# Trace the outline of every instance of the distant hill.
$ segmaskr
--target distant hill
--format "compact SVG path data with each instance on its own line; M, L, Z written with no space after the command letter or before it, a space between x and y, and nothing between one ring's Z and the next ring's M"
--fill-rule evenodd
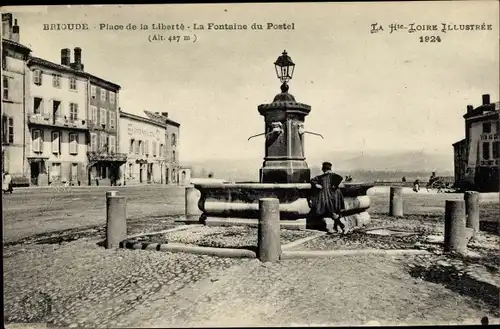
M335 171L343 175L351 174L355 180L371 181L376 180L387 180L391 179L400 180L404 175L409 180L418 178L423 179L427 178L432 171L436 171L438 176L453 176L453 153L407 152L350 152L331 152L322 157L311 157L307 159L312 175L319 174L322 161L329 161L333 163ZM192 172L193 177L207 177L209 173L213 173L214 177L240 181L258 181L259 170L262 164L263 159L207 159L209 160L185 163L193 167Z

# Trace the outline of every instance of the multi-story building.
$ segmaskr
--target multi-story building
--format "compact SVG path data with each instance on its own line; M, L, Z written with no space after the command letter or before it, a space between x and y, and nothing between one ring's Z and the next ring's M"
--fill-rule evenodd
M179 181L179 176L183 173L179 171L180 167L179 154L178 148L179 146L179 142L180 124L168 118L168 112L162 112L161 114L157 112L144 111L147 116L152 119L160 121L165 123L166 127L165 138L165 142L166 148L165 153L166 161L165 170L166 184L177 184ZM183 174L185 175L185 177L188 172L187 167Z
M89 74L89 86L90 90L89 99L89 110L88 114L90 137L89 154L89 184L104 185L114 185L123 179L120 176L120 168L127 160L126 154L118 152L119 144L119 92L121 87L116 84L95 76ZM83 65L79 61L80 69L83 70Z
M167 125L163 120L147 117L143 117L126 112L120 111L120 148L121 152L127 152L127 163L121 166L121 170L122 184L138 184L142 183L155 184L166 184L168 181L167 171L166 136Z
M467 113L463 116L465 120L465 139L459 141L453 144L454 149L455 177L455 186L463 188L469 188L481 191L499 191L500 144L500 123L499 118L500 106L500 102L490 103L490 95L486 94L482 96L482 105L475 108L471 105L467 105Z
M20 29L17 24L17 20L13 20L12 14L4 14L2 16L2 115L1 119L2 129L2 174L6 171L10 173L14 184L29 184L29 167L26 159L27 153L26 146L26 142L29 137L26 133L26 103L25 94L29 94L29 83L27 82L26 65L31 50L20 43Z
M84 73L74 69L70 61L70 49L62 49L61 54L61 63L57 64L37 57L31 57L28 61L31 95L27 99L28 124L31 142L27 145L31 176L31 184L36 185L54 185L63 184L76 185L87 184L87 141L88 125L87 120L88 96L88 79Z

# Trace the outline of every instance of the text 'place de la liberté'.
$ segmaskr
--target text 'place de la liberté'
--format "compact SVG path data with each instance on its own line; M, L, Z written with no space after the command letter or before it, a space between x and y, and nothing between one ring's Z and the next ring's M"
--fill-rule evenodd
M158 30L169 31L171 30L182 31L186 29L191 30L207 30L215 31L220 30L224 31L239 30L295 30L295 23L288 23L284 22L278 23L257 23L255 22L251 24L225 23L195 23L188 25L182 23L170 24L166 24L162 22L155 22L157 23L147 24L142 23L138 24L131 23L123 24L117 24L101 23L92 26L87 23L65 23L43 24L43 31L86 31L92 29L96 29L102 31L140 30Z

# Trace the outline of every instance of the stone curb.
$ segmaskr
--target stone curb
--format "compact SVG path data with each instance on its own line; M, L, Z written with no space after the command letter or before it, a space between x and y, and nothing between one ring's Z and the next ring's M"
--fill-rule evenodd
M320 237L325 235L328 233L326 232L322 232L318 234L316 234L316 235L303 238L289 243L282 246L281 250L287 250L295 247L302 244Z
M122 248L138 250L151 250L169 252L182 252L187 253L230 258L255 258L257 257L255 252L247 249L225 248L207 247L196 246L179 243L165 243L143 242L139 242L131 240L126 240L119 246Z
M348 256L371 255L388 255L392 256L401 255L429 254L431 253L426 250L410 249L381 250L377 249L358 249L356 250L325 250L321 251L317 250L307 251L283 251L281 255L280 259L301 259L308 258L329 257Z
M192 224L190 225L184 225L169 229L155 232L147 233L143 233L132 235L127 237L127 240L139 237L150 236L160 234L168 233L173 232L190 229L191 228L204 226L201 224Z

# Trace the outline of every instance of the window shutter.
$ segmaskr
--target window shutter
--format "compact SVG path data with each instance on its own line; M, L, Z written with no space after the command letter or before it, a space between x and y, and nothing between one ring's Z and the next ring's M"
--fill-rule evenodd
M42 85L43 81L43 71L41 70L37 71L39 72L39 85Z
M77 134L75 134L75 154L78 154L79 138L79 135Z
M3 115L2 118L2 140L6 141L8 136L8 117L5 115Z
M59 142L58 133L56 132L52 132L52 152L55 153L59 153Z
M38 132L40 137L39 138L39 142L40 144L39 149L42 154L44 150L44 135L42 130L39 130Z

